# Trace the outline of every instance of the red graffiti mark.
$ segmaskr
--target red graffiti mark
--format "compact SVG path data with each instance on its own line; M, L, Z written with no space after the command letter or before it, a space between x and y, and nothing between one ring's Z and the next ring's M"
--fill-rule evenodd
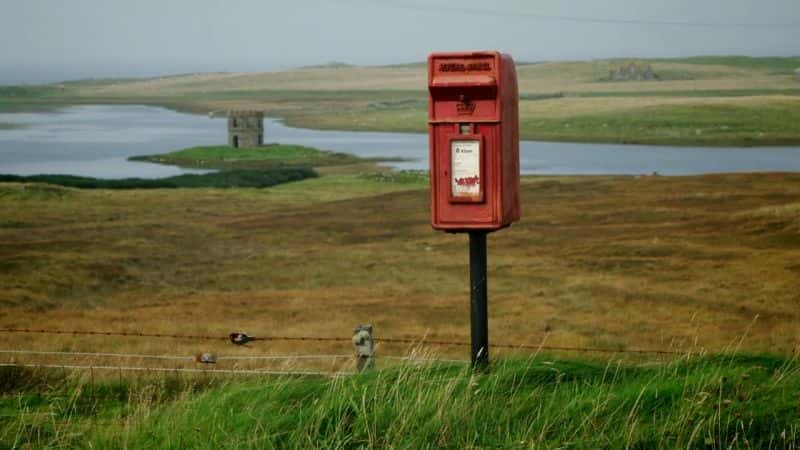
M478 176L472 176L474 177L469 177L459 178L455 179L456 184L460 186L478 186L480 181Z

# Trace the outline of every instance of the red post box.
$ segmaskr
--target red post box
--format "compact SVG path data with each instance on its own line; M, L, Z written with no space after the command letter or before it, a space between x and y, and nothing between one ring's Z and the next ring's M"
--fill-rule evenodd
M433 228L452 232L485 230L492 231L503 228L520 219L519 175L518 90L514 63L510 55L493 52L436 53L430 55L428 61L430 163L431 177L431 221Z

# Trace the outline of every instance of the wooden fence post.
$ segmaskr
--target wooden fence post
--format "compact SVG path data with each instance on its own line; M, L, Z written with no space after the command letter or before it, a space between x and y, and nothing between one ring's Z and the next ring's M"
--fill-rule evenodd
M363 325L359 324L354 330L354 334L352 340L355 349L356 363L357 371L361 372L366 370L373 369L375 365L375 355L373 331L373 327L369 324Z

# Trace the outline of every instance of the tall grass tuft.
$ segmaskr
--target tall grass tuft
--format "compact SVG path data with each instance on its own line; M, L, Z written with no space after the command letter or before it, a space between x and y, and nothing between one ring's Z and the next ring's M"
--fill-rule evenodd
M324 378L281 377L213 384L202 393L187 387L140 383L129 392L146 392L145 385L155 390L139 398L130 394L126 402L109 401L115 391L105 387L97 389L98 406L92 417L85 416L85 410L61 406L53 396L33 406L28 394L19 394L20 400L5 400L4 410L18 404L18 416L4 422L4 443L65 446L74 430L84 430L83 444L99 448L582 448L794 448L800 443L800 367L795 361L766 356L722 356L687 359L659 366L558 360L547 356L496 361L488 374L474 374L464 365L437 363L399 366L348 377ZM31 411L49 411L53 421L38 434L22 425L30 423ZM85 382L62 394L68 407L87 395ZM183 395L158 397L154 391L183 391Z

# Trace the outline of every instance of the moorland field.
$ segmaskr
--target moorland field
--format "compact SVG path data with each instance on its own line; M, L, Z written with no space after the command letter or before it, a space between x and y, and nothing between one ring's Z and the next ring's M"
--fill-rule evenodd
M448 447L617 448L635 444L644 448L794 448L798 442L798 308L800 301L800 176L793 174L710 175L694 177L526 177L522 183L524 221L489 237L490 341L494 343L603 348L620 353L557 353L493 348L491 373L474 377L463 365L396 366L390 355L466 359L466 347L428 346L425 341L469 342L467 237L433 232L428 225L426 177L413 173L332 174L268 188L115 190L82 190L38 183L0 183L0 262L0 328L18 328L218 336L242 330L256 336L333 337L344 341L263 341L239 348L222 339L208 340L38 334L3 334L4 348L190 356L206 351L229 356L292 354L346 354L353 350L347 341L355 323L373 323L378 338L407 338L419 344L378 343L378 373L342 378L267 377L256 380L222 375L134 374L112 371L73 372L48 369L2 369L0 440L5 446L256 448ZM135 365L139 367L203 368L191 361L12 355L16 363ZM352 359L337 362L282 362L265 365L274 370L352 370ZM264 361L219 362L219 369L262 369ZM670 356L623 353L637 348L677 351ZM767 353L764 357L733 356Z
M421 174L374 174L329 175L263 189L79 190L48 185L7 183L0 185L2 271L0 275L1 327L116 329L224 335L241 327L261 334L346 336L356 323L371 322L383 337L465 339L469 332L466 236L432 232L428 223L427 182ZM490 237L490 326L496 342L591 346L616 349L653 348L720 351L742 338L745 350L791 353L800 339L797 329L800 275L800 176L789 174L747 174L688 177L525 177L522 186L524 221ZM60 347L85 345L74 337L23 336L24 342ZM152 349L154 342L92 342L103 350L142 345ZM7 344L22 345L8 336Z
M378 342L378 371L357 376L233 378L220 375L140 374L13 368L0 369L0 447L388 448L797 448L800 437L800 368L794 358L800 344L800 175L788 173L716 174L686 177L636 176L522 177L522 221L489 237L489 291L490 343L605 349L611 353L538 352L530 349L492 348L492 372L477 375L457 364L401 365L387 357L412 354L424 357L467 359L466 347L429 345L431 341L469 342L468 238L433 231L429 225L427 174L391 171L349 156L299 147L277 146L230 155L223 147L195 148L144 158L159 163L221 168L217 175L141 185L57 177L0 181L0 328L123 332L224 337L234 330L257 336L330 337L345 341L260 341L238 348L224 340L168 339L58 334L2 333L3 349L191 356L204 351L232 356L350 353L349 335L357 323L373 323L378 338L403 338L415 343ZM615 61L521 64L521 125L524 138L674 144L745 145L800 143L800 85L790 76L799 59L723 57L649 61L661 81L612 83L605 78ZM317 67L279 73L186 75L143 80L89 80L45 86L0 88L0 111L36 110L83 103L147 103L199 113L237 108L259 108L294 125L323 128L425 132L426 124L425 66L414 64L388 67ZM350 370L352 360L336 363L272 364L273 369ZM134 359L123 362L144 367L198 368L197 362ZM7 355L4 361L31 364L64 362L51 355ZM219 368L259 368L261 361L220 362ZM84 355L79 364L110 364L99 356ZM668 350L670 355L624 353L643 349ZM298 170L291 183L281 177L282 170Z

